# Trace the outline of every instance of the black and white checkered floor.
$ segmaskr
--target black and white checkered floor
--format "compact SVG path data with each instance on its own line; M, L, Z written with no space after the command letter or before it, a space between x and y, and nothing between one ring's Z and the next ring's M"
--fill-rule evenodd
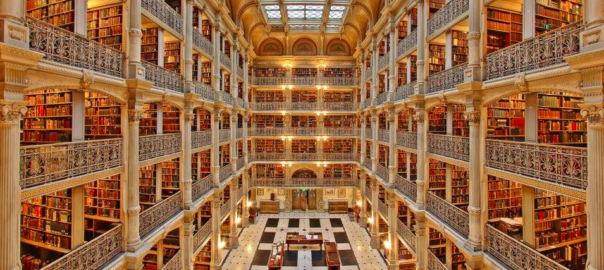
M385 261L378 251L370 248L370 237L366 230L354 222L350 222L347 215L332 215L325 213L313 213L293 212L291 213L282 213L278 215L261 215L256 223L243 230L239 238L239 248L231 251L223 265L223 269L246 270L254 270L267 269L272 244L278 242L285 242L287 233L292 232L303 234L310 232L321 232L325 240L337 243L343 270L355 269L370 270L387 269ZM291 245L290 251L285 251L283 270L306 269L316 269L320 270L327 269L323 252L318 245L304 246Z

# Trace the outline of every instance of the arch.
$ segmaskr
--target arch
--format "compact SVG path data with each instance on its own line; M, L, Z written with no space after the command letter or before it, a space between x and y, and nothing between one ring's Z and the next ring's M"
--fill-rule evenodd
M345 23L343 26L344 28L348 26L348 27L352 27L355 32L356 32L357 36L362 37L362 33L359 28L355 25L350 23Z
M292 54L296 56L316 56L317 54L317 47L315 43L315 42L308 38L300 38L294 42L294 44L292 48Z
M348 43L341 39L332 39L327 45L325 51L326 51L326 55L331 56L349 56L350 54L350 48L348 44Z
M258 6L252 1L245 3L239 10L236 17L237 23L242 23L242 17L245 11L250 8Z
M310 169L306 168L302 168L293 172L291 178L317 178L317 176L316 172Z
M374 17L372 12L370 8L368 8L365 4L361 2L357 2L351 7L354 8L358 7L362 9L366 15L369 21L371 26L374 25Z
M262 56L279 56L283 55L284 51L283 45L282 45L280 41L274 38L268 38L262 42L259 48L259 55Z

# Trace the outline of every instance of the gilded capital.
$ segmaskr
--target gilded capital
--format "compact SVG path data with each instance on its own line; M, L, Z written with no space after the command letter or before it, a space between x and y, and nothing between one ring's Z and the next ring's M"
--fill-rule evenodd
M418 114L413 115L413 120L417 122L418 123L422 123L424 122L425 114L421 113L416 113Z
M480 124L481 116L481 115L480 111L468 111L464 112L464 118L471 124Z
M128 113L128 121L131 123L135 122L139 122L142 118L143 112L142 110L129 110Z
M581 110L581 116L587 120L590 127L595 127L600 128L604 127L604 108L599 108L595 106L590 106L589 108Z
M26 114L28 110L25 105L27 102L18 101L14 101L0 100L1 107L0 116L0 122L16 122L20 121L21 117Z

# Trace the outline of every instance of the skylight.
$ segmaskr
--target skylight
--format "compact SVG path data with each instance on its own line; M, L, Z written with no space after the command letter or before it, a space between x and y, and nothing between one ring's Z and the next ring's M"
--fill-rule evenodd
M342 6L331 6L329 13L329 19L334 19L341 20L343 17L346 7Z
M264 12L269 24L272 29L289 29L298 31L315 30L319 30L324 29L331 32L338 31L347 13L351 0L313 0L312 3L307 4L303 1L299 0L260 0Z
M320 5L288 5L286 6L288 18L301 19L318 19L322 18L324 6Z
M268 5L266 6L265 7L265 11L267 15L268 19L281 19L281 15L280 6L278 5Z

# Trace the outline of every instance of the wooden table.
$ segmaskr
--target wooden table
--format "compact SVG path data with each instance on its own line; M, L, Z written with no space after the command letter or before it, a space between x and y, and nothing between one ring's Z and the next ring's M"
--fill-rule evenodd
M281 243L277 243L272 245L271 254L267 266L269 270L280 270L282 266L284 257L284 253L282 241Z
M329 270L340 270L341 268L341 264L339 254L337 247L337 244L334 242L326 242L325 245L325 258L328 269Z
M314 233L311 233L303 235L288 235L286 240L287 248L288 252L289 250L289 246L293 244L296 245L316 245L316 244L320 245L322 251L323 249L323 240L322 233L318 232Z

